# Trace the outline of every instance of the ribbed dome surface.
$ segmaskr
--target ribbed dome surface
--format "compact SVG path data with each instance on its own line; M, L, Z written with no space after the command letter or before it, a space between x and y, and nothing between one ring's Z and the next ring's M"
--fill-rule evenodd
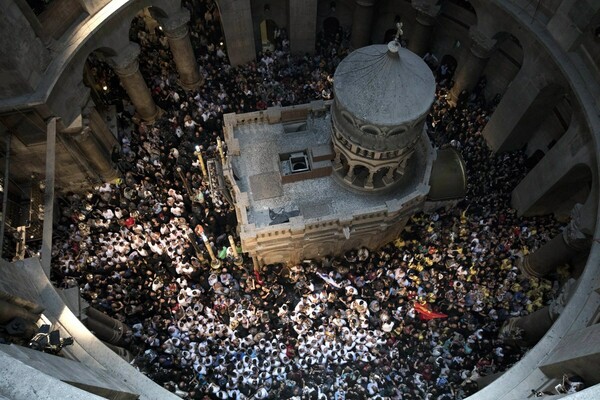
M355 50L338 65L334 77L334 89L337 102L345 109L356 117L366 122L382 126L391 126L398 125L415 120L427 113L433 101L435 92L435 79L427 64L418 56L405 48L394 46L393 42L389 45L373 45Z

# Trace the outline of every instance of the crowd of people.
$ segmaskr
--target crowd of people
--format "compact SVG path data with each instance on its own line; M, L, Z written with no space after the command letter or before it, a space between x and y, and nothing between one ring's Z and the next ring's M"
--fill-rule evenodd
M297 104L333 95L331 78L336 66L348 51L346 34L342 31L332 38L320 38L315 56L291 57L285 31L279 31L274 51L258 55L256 62L234 68L228 65L216 6L206 1L189 1L192 13L191 34L205 81L199 90L186 92L177 86L174 64L159 28L149 32L141 18L133 22L131 38L142 46L141 69L164 115L154 125L139 124L125 106L121 115L121 147L113 157L123 176L119 181L106 183L85 195L69 194L61 200L60 240L55 241L52 278L60 285L78 284L89 304L131 327L122 342L136 357L133 364L155 381L183 398L194 399L461 399L477 391L478 377L505 370L519 359L524 350L497 336L500 328L507 319L527 314L547 304L558 291L558 283L520 275L515 261L556 235L561 227L550 217L520 218L509 206L510 191L527 172L523 152L492 155L480 133L493 109L483 96L484 79L478 89L451 108L446 101L453 72L445 65L430 64L438 79L438 91L426 126L436 146L453 146L462 152L468 171L468 196L452 209L414 216L399 239L373 251L363 248L333 257L291 265L284 261L255 270L250 259L237 263L228 236L237 237L234 206L203 177L197 156L219 159L216 139L222 139L221 122L223 113L251 111L277 105ZM213 269L205 243L199 238L199 225L213 253L223 258L220 266ZM114 86L110 92L123 94Z

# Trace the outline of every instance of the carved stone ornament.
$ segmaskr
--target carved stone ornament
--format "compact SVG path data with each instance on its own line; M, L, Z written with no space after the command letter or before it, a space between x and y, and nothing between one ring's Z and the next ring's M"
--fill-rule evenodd
M582 250L588 248L591 244L591 238L582 231L581 226L581 214L582 204L577 203L571 211L571 218L568 224L563 231L563 237L567 245L572 248L576 250Z
M491 38L486 35L478 29L471 29L469 33L471 40L471 52L476 56L480 58L488 58L493 50L497 42L497 40Z
M187 10L181 10L181 11L164 19L160 20L163 30L168 38L174 39L184 37L188 32L188 23L190 20L190 12Z
M577 281L575 279L571 278L564 284L560 291L558 295L551 303L549 307L549 311L550 315L553 320L557 319L564 309L572 295L575 291L577 285Z
M411 2L412 8L418 11L417 20L421 23L427 25L431 25L435 22L435 18L440 14L441 6L437 5L435 0L412 0Z
M130 75L138 71L139 67L138 61L138 57L140 53L140 48L138 44L130 42L128 45L118 51L118 55L116 56L107 58L108 63L115 71L119 75Z

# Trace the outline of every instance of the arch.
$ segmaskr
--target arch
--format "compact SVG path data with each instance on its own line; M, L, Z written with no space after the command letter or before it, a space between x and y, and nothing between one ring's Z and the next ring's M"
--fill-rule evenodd
M275 51L275 43L278 27L278 25L271 19L265 19L260 22L259 26L260 36L260 43L262 51Z
M577 164L569 170L553 185L528 209L524 215L544 215L556 213L567 213L578 203L585 204L591 191L593 180L592 172L589 166L585 164Z
M374 135L376 136L381 134L381 130L376 126L372 125L364 125L361 127L361 131L367 134Z
M346 175L349 169L349 161L345 154L342 152L338 150L337 153L339 154L341 167L339 170L339 174L343 177Z
M447 1L456 5L467 11L468 11L474 14L477 14L475 9L474 7L469 0L447 0Z
M149 12L150 16L156 20L160 18L167 18L168 16L166 12L161 8L157 6L152 5L152 6L147 7L147 11Z
M322 28L325 39L330 40L334 38L338 33L340 29L340 24L339 19L333 16L329 16L323 21Z
M90 89L90 94L96 106L104 108L114 104L120 103L115 101L116 99L123 98L124 94L123 89L119 82L119 78L105 60L108 57L113 57L117 55L116 50L106 47L101 47L91 52L86 59L82 70L83 84Z
M525 164L527 168L527 170L530 170L534 168L540 160L544 157L545 153L541 149L537 149L526 159Z
M446 0L443 5L444 8L444 12L448 12L449 6L454 8L452 12L454 18L458 17L458 20L462 21L466 18L472 22L467 25L476 26L478 22L478 14L477 9L484 5L479 3L480 0ZM459 14L463 14L462 16Z
M437 72L441 79L452 79L453 76L458 64L457 59L453 56L449 54L445 54L441 59Z
M563 101L566 94L565 89L560 85L556 83L549 83L537 91L537 93L530 93L534 95L529 104L526 104L522 113L511 132L507 136L503 143L497 151L505 151L522 148L525 145L534 137L541 126L545 126L545 123L551 121L554 116L553 111L558 104ZM565 127L559 136L567 132Z
M374 188L376 189L381 188L387 186L385 182L384 181L384 177L390 172L391 168L392 167L381 167L374 173L373 180Z
M370 174L370 169L365 166L360 164L356 164L354 168L354 178L353 183L355 186L364 187L366 183L368 175Z
M498 32L492 38L497 41L495 48L482 74L487 80L484 94L488 100L497 97L501 97L520 70L522 66L524 57L523 47L518 38L507 32Z

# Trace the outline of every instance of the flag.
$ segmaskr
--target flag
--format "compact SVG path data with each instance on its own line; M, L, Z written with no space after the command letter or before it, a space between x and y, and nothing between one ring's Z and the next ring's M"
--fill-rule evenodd
M259 273L258 270L254 270L254 274L258 283L262 286L264 283L261 278Z
M317 272L317 275L327 283L333 287L337 288L337 289L341 288L341 285L337 283L337 282L327 275L319 272Z
M446 314L440 313L435 312L430 309L428 305L415 302L414 304L414 308L417 313L418 313L421 320L429 320L439 318L444 318L448 317Z

